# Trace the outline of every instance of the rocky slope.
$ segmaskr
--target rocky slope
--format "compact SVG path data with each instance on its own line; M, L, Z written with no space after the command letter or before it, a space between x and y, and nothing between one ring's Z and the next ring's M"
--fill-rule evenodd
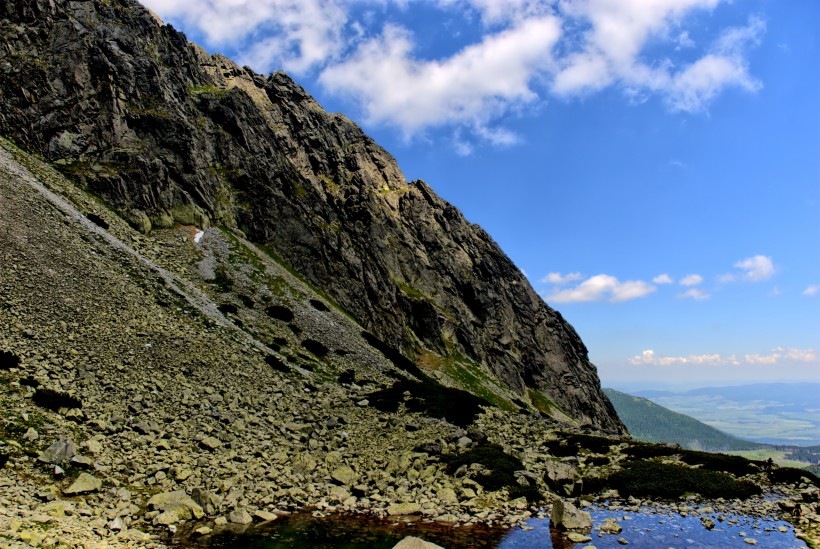
M522 274L484 231L466 221L457 209L440 199L423 181L407 182L392 157L343 116L326 113L305 91L280 72L265 78L218 55L209 55L131 0L72 2L64 0L27 0L0 4L0 132L59 166L63 172L114 207L122 217L146 234L180 224L237 228L252 241L272 250L372 334L446 384L462 387L511 410L524 406L547 415L617 433L626 431L601 389L585 347L572 327L538 297Z
M623 436L593 436L528 411L509 412L463 391L446 388L371 335L273 257L230 230L181 226L139 234L95 197L80 190L45 163L0 140L0 411L0 547L151 547L220 545L223 535L309 507L316 517L344 511L422 525L450 523L508 526L537 513L542 516L553 497L552 525L590 530L589 516L569 501L598 497L614 510L652 509L687 514L741 513L756 517L780 517L802 504L805 516L793 518L807 537L818 537L820 481L801 470L781 469L767 472L761 463L633 441ZM597 535L617 534L620 530L604 522ZM569 531L566 544L588 536ZM651 503L655 496L675 500L671 503Z

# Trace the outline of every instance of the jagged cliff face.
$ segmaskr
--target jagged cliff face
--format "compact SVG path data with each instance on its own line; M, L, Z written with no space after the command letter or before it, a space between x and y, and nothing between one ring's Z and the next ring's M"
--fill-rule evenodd
M265 78L218 55L210 56L137 4L126 0L92 1L34 0L0 3L0 131L27 149L38 152L112 205L134 225L145 231L177 224L237 226L254 241L266 244L371 331L442 378L453 358L491 376L497 390L543 409L610 431L624 431L573 328L539 298L525 278L484 230L467 222L456 208L440 199L423 181L407 183L393 158L344 116L327 113L283 72Z

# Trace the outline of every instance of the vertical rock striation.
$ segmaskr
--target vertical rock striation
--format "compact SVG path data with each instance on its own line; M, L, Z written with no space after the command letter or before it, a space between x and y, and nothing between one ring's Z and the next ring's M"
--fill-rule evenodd
M603 392L586 348L572 327L534 292L527 280L484 230L468 222L456 208L439 198L424 181L407 182L393 158L343 115L327 113L283 72L266 78L219 55L210 55L132 0L23 0L0 3L0 131L23 147L38 152L91 191L109 201L129 222L145 231L178 223L238 227L257 243L263 243L330 296L368 330L409 357L460 357L494 378L507 394L610 432L626 431Z

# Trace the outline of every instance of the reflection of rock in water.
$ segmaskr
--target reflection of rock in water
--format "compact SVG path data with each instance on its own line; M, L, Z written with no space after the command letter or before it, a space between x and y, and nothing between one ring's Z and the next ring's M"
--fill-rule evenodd
M317 517L304 513L280 516L276 521L237 532L233 529L216 529L212 535L202 538L193 535L180 541L184 546L215 549L226 549L236 547L252 547L260 549L308 548L315 549L334 549L343 546L365 549L391 549L406 537L413 536L447 549L496 548L508 532L507 528L469 527L454 528L450 525L429 523L420 518L405 521L391 520L381 520L360 515L342 514Z

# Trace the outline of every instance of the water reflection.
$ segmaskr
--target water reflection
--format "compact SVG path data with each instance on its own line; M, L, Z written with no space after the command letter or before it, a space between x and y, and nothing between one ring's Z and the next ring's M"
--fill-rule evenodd
M308 514L297 514L283 517L266 527L257 527L244 532L225 530L207 539L183 541L182 546L215 549L286 549L298 548L333 549L390 549L405 536L414 535L449 549L580 549L588 545L601 549L625 547L619 539L628 542L628 547L649 549L666 548L684 549L707 548L746 548L753 545L747 539L755 540L755 547L775 549L795 549L808 547L803 541L796 539L792 525L782 521L770 521L726 514L721 522L716 514L706 515L716 522L713 530L707 530L700 521L700 515L684 517L676 513L661 514L648 508L639 513L592 509L593 520L596 528L607 519L614 519L623 529L621 533L599 536L595 529L590 534L592 541L574 543L561 533L550 529L548 519L533 519L527 522L527 529L502 530L482 527L457 527L434 525L420 520L408 523L373 519L360 516L340 515L316 518Z
M751 546L773 549L795 549L808 547L803 541L796 539L792 525L783 521L770 521L728 514L720 521L717 513L684 517L676 513L660 514L648 508L639 513L593 509L591 513L595 527L600 526L607 519L614 519L623 529L621 533L599 536L595 528L590 535L593 540L583 543L574 543L549 528L549 521L533 519L527 524L534 529L530 531L513 530L498 544L498 549L529 549L542 548L567 549L592 545L599 549L625 547L618 539L626 540L630 548L656 549L661 548L721 549L726 548L747 548ZM701 524L700 516L710 517L715 523L715 528L709 531ZM746 539L754 540L754 544Z

